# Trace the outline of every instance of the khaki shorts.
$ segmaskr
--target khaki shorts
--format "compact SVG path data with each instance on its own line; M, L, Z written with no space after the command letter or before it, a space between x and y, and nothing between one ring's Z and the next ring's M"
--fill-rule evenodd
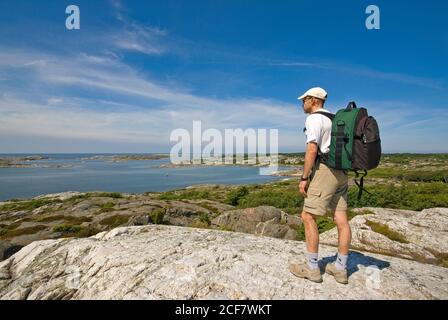
M329 209L333 213L336 211L347 211L347 205L348 181L348 175L343 171L330 168L321 162L318 166L314 176L308 187L307 196L304 201L303 210L312 214L321 216L326 214Z

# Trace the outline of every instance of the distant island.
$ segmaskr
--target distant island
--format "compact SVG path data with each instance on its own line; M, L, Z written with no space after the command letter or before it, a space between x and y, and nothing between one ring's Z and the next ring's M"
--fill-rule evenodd
M84 157L80 159L82 160L99 160L116 162L141 160L156 160L169 158L169 154L133 154L129 155L96 155L88 157Z
M26 164L20 162L28 162L40 160L45 160L50 159L49 157L45 156L36 155L34 156L25 156L21 157L17 156L8 156L0 157L0 168L9 168L7 167L16 168L24 168L35 167L33 166L35 165L26 163Z
M62 168L71 167L71 165L57 164L35 163L37 161L46 160L51 160L51 157L47 156L35 155L30 156L0 156L0 168ZM157 160L162 159L169 158L169 154L130 154L122 155L119 154L115 155L94 155L87 157L81 158L81 161L92 160L98 160L114 162L118 162L134 160ZM28 163L33 161L34 163Z

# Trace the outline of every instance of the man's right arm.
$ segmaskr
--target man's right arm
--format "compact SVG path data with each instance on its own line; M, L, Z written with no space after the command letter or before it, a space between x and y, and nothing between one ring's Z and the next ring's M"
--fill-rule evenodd
M303 173L302 177L307 178L310 176L312 169L314 165L315 161L318 151L317 143L313 141L307 144L307 151L306 149L304 164Z

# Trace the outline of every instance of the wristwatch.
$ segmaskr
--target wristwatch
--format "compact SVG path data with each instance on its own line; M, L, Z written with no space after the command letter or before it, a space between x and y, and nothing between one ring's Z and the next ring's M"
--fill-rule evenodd
M302 175L301 180L302 181L308 181L308 177L306 178L305 179Z

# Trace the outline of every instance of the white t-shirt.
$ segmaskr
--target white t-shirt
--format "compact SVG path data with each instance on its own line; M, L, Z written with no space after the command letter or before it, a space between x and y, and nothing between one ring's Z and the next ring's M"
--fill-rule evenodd
M311 113L307 118L305 124L305 133L307 138L306 141L307 144L313 141L315 141L322 153L328 153L330 149L331 137L332 121L324 115ZM331 113L331 111L322 108L317 110L318 111L326 112Z

